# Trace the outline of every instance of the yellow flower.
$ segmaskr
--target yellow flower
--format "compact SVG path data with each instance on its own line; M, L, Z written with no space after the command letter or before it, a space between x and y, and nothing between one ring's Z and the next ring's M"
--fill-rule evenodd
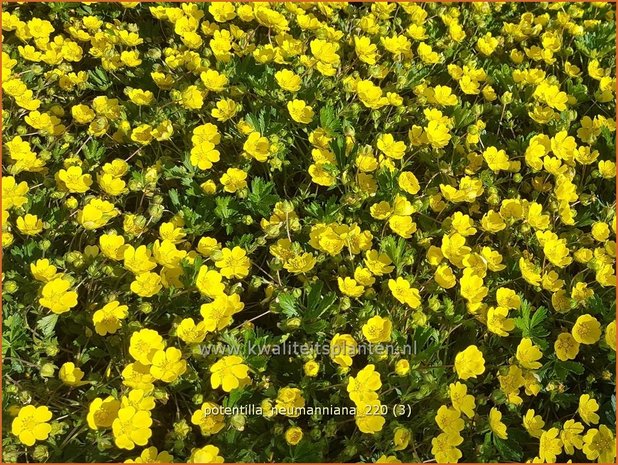
M190 344L194 344L202 342L205 338L207 330L206 329L206 324L202 321L196 324L192 318L184 318L177 327L176 334L183 342Z
M224 458L218 455L220 449L212 445L207 445L200 448L194 449L192 451L188 463L195 463L199 464L208 463L224 463Z
M30 269L33 276L35 280L45 282L51 281L53 279L60 276L57 275L57 270L56 266L52 265L48 259L40 259L30 264Z
M576 449L582 449L583 445L583 439L581 435L584 430L584 426L580 422L570 419L565 422L561 431L560 436L565 452L569 455L573 455Z
M82 174L82 169L78 166L72 166L67 169L58 170L57 177L64 185L69 192L76 193L83 193L87 191L92 184L92 177L88 174Z
M471 378L475 378L485 372L485 361L482 352L478 349L476 345L470 345L464 350L458 353L455 358L454 368L459 378L465 380Z
M613 350L616 351L616 319L608 324L605 330L605 341L608 346Z
M573 327L571 332L575 341L581 344L594 344L600 339L601 333L601 326L596 318L588 314L585 314L578 317Z
M403 450L407 448L412 437L411 431L404 427L399 426L395 428L393 432L393 436L394 450L398 451Z
M295 255L289 258L283 265L286 270L292 273L297 274L303 274L308 272L313 269L317 262L314 256L310 253L304 253L301 255Z
M36 407L32 405L28 405L21 408L18 413L16 418L12 421L11 428L11 433L18 437L19 441L26 446L30 446L34 445L36 441L43 441L47 439L51 431L51 426L48 422L52 419L52 412L45 406Z
M483 285L483 279L476 274L472 268L465 268L462 276L460 280L460 294L471 304L480 304L488 292L488 288ZM503 310L495 310L497 319L494 322L492 318L492 324L495 323L495 328L498 332L507 332L513 329L511 326L512 321L506 318L506 315ZM503 323L504 324L504 328L499 329Z
M199 270L196 279L196 286L201 293L209 297L214 298L224 293L225 286L222 282L222 277L220 273L215 270L208 270L207 266L202 265Z
M575 358L579 352L580 345L570 333L560 333L557 338L554 345L555 352L558 359L564 361L571 360Z
M44 285L41 292L41 297L39 300L40 305L51 310L53 313L60 314L67 312L77 305L77 292L70 290L71 284L69 281L62 278L55 278Z
M110 396L105 399L96 398L91 402L87 419L88 424L91 429L96 430L100 428L110 428L113 422L117 417L117 413L120 408L121 402Z
M599 423L599 416L596 412L599 410L599 405L596 400L592 398L589 394L582 394L579 400L579 404L577 412L586 425L595 424Z
M338 277L338 285L339 289L343 294L347 296L356 298L361 296L364 291L364 286L360 285L353 279L349 277L341 278L343 277Z
M352 366L352 359L357 353L357 343L353 337L349 334L341 334L337 333L331 340L330 345L329 355L332 360L340 366L346 368Z
M597 222L592 225L591 233L594 239L600 242L604 242L609 238L610 232L609 227L607 223L601 222Z
M318 374L320 368L320 364L313 360L311 360L306 362L303 366L303 371L306 376L312 377L316 377Z
M407 375L410 371L410 364L408 360L402 359L403 360L398 360L396 364L395 365L395 373L399 376L403 376Z
M162 349L156 351L152 357L152 363L150 367L150 373L154 378L167 383L170 383L178 379L186 370L186 361L182 359L182 352L174 347L170 347L164 350Z
M17 227L23 234L30 235L36 235L40 233L43 229L43 221L35 215L27 214L17 218Z
M194 145L191 150L190 161L193 167L197 167L201 170L209 170L214 164L220 160L220 152L215 149L215 144L206 140L198 145Z
M195 425L199 426L202 435L207 436L215 434L222 430L225 426L225 416L217 411L222 407L212 402L204 402L199 409L194 412L191 418L191 423Z
M81 381L84 375L84 373L81 369L77 368L73 362L65 362L61 367L59 371L59 377L61 381L65 384L69 386L78 386L86 383Z
M437 425L442 431L449 434L458 435L464 429L464 421L461 419L459 410L443 405L438 410L435 419Z
M395 140L392 134L382 134L378 137L377 144L377 148L388 157L398 160L402 158L406 150L406 146L404 142Z
M233 168L229 168L222 176L220 180L221 183L224 187L224 191L232 193L247 187L247 181L246 183L247 173L241 169Z
M130 363L123 369L121 374L123 379L123 384L134 389L140 389L149 392L155 388L152 383L154 380L149 371L149 365L145 365L138 362Z
M287 103L288 110L293 120L299 123L305 124L309 124L313 119L314 113L312 108L306 104L306 102L302 100L293 100Z
M604 425L600 425L598 429L594 428L590 428L586 433L584 437L584 444L582 450L589 460L596 460L600 463L613 463L616 455L616 447L615 436L611 429Z
M506 425L501 421L502 417L502 413L496 408L492 407L490 411L488 419L490 428L493 433L500 439L507 439L508 435Z
M88 105L81 104L72 106L71 111L72 116L75 121L79 124L87 124L91 122L95 117L95 113Z
M141 389L133 389L126 395L121 397L121 406L122 408L130 406L134 407L137 410L152 411L155 407L155 400L154 396L147 395L149 394Z
M599 161L598 166L599 171L602 177L609 179L615 178L616 174L616 165L613 161L607 160Z
M226 76L213 69L208 69L200 74L200 78L206 88L211 91L216 92L220 92L224 90L228 82L228 80Z
M221 270L220 274L227 278L236 278L241 279L248 276L251 263L245 250L237 246L232 249L224 248L221 251L221 257L215 262L215 266Z
M109 174L104 174L97 177L97 181L102 190L106 193L112 196L117 196L123 193L127 184L121 179L116 178Z
M557 455L560 455L562 451L562 440L558 437L559 433L559 429L554 427L546 431L543 431L540 437L539 448L539 458L545 462L550 463L555 463Z
M496 147L490 146L483 153L483 157L487 163L489 167L493 172L498 173L502 170L509 170L510 165L508 156L504 150L498 150Z
M351 376L348 380L347 389L350 398L355 404L360 405L373 402L379 398L376 392L382 385L379 372L375 371L375 365L370 364L358 372L356 377Z
M258 161L263 162L267 160L270 153L270 143L266 137L261 136L259 132L251 132L248 137L243 146L243 148L250 156L254 158Z
M362 328L362 332L368 342L375 343L388 342L391 338L391 334L392 324L390 320L379 316L374 316L365 323Z
M250 382L249 373L249 367L243 363L243 359L238 356L224 356L216 362L210 367L211 376L210 379L212 388L216 389L220 387L226 392L230 392L235 389Z
M492 54L496 49L500 43L500 39L492 36L493 35L489 32L482 37L478 39L477 43L477 47L480 52L484 55L488 56Z
M112 203L98 198L94 198L87 203L82 210L78 211L77 220L85 229L90 230L97 229L103 227L112 219L119 215L119 213Z
M124 267L128 270L137 275L150 271L156 267L156 263L152 257L152 252L143 245L142 245L135 249L130 245L126 245L123 250Z
M157 331L149 329L142 329L131 334L129 349L129 354L137 361L144 365L151 365L153 357L157 351L163 350L165 346L163 338L159 335Z
M357 405L355 419L356 424L360 431L367 434L374 434L382 430L386 420L381 414L383 411L383 407L379 400L377 399L371 402Z
M400 276L395 280L389 278L388 286L392 294L398 301L407 305L414 309L418 308L421 304L420 295L418 289L411 287L410 282Z
M455 447L462 443L463 439L459 434L445 433L443 432L431 440L432 447L431 451L438 463L456 463L462 456L461 451Z
M161 278L158 274L151 272L142 272L135 276L135 280L131 283L130 287L131 291L141 297L151 297L157 294L161 289Z
M470 418L474 417L475 401L475 397L467 393L467 386L459 382L449 384L449 393L452 404L455 409Z
M198 110L202 108L204 104L204 94L198 87L194 85L190 85L181 92L179 96L179 100L182 106L190 110Z
M114 334L122 325L122 320L128 316L128 306L122 305L116 300L110 302L97 311L93 315L93 322L95 326L95 330L99 335L104 336L107 334Z
M364 37L354 36L354 42L355 50L356 54L361 61L370 65L376 64L378 50L376 45L371 43L370 38Z
M142 452L137 458L133 459L127 459L124 463L173 463L174 459L167 451L161 451L160 453L156 447L152 446L145 449Z
M221 99L216 103L216 107L211 111L211 115L219 121L224 122L234 117L240 109L239 105L234 101L230 99Z
M389 456L387 456L383 454L374 462L377 463L402 463L401 460L397 459L397 457L393 455Z
M398 178L398 184L400 188L409 194L413 195L417 194L420 190L420 185L417 178L412 172L408 172L404 171L405 172L401 172Z
M297 92L300 90L302 81L300 77L292 71L285 69L278 71L274 75L278 85L283 89L290 92Z
M572 259L569 255L569 250L566 246L566 240L564 239L547 240L543 246L544 254L551 263L561 268L569 265L572 261Z
M152 431L150 428L152 424L152 419L149 411L138 411L133 407L122 407L118 412L118 417L112 422L112 429L115 443L118 448L123 449L133 450L136 445L145 446L152 435Z
M516 355L517 360L518 360L523 368L534 370L538 369L543 365L537 361L543 356L540 349L536 346L535 346L530 338L523 338L519 344L517 348Z
M200 313L204 319L205 331L210 332L223 329L231 324L233 315L241 311L244 307L244 303L241 302L239 294L234 294L230 296L223 293L216 296L213 302L203 304L200 309Z
M515 321L508 317L508 309L499 306L497 307L489 307L487 314L487 327L489 331L500 336L505 337L515 328Z
M358 97L365 106L372 109L376 109L386 105L389 101L384 97L382 95L382 89L368 80L361 80L356 85L356 92Z
M528 409L523 419L523 424L529 434L533 437L540 438L544 430L543 429L545 423L540 415L535 415L535 411L532 409Z
M541 281L541 276L537 268L534 264L527 260L522 256L519 261L519 267L523 278L529 283L535 286L540 285Z
M275 405L277 412L289 417L294 418L299 417L305 404L305 400L302 395L302 391L297 388L283 387L278 392Z
M443 148L448 144L451 138L448 127L444 124L438 121L432 120L428 124L425 128L425 133L428 141L433 147L438 149Z
M125 91L126 94L132 102L139 106L150 105L154 98L154 94L150 91L146 90L131 88L127 88Z
M301 428L297 427L291 427L286 430L286 431L284 435L286 442L290 445L296 445L302 440L303 436L303 432Z

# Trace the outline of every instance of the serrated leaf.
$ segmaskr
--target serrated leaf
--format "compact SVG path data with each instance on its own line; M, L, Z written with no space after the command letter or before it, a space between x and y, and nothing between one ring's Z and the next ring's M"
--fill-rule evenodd
M295 317L299 315L299 310L296 297L290 293L285 292L280 294L277 299L278 304L283 314L290 318Z
M494 435L493 437L493 441L496 448L500 454L506 461L517 462L521 461L523 455L523 451L520 444L518 442L508 438L505 440L499 438Z
M55 326L58 320L58 314L51 314L44 317L39 320L36 325L37 327L45 337L50 337L54 332Z
M322 107L320 111L320 123L321 127L325 129L331 136L340 131L342 127L341 121L336 117L334 107L327 105Z

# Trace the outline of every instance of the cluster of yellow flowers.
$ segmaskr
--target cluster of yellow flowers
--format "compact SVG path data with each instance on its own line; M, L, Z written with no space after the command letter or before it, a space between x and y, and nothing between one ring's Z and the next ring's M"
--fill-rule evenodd
M2 192L4 408L8 422L3 439L4 461L155 462L300 462L615 461L616 238L615 3L264 3L15 3L7 4L2 13L3 167ZM335 413L333 407L350 408L351 415ZM274 350L297 344L292 352Z

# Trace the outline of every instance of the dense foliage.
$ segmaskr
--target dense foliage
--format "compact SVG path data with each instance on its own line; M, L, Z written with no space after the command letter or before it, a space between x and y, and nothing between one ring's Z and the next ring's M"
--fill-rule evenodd
M3 461L104 462L298 462L615 461L615 4L605 3L85 3L5 3L2 15L3 450Z

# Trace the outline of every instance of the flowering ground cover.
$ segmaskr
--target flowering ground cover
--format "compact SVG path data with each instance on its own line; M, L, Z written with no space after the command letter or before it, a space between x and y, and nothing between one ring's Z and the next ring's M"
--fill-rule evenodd
M613 462L615 458L615 257L616 253L615 76L615 5L608 3L84 3L4 3L2 17L3 461L8 462L502 462Z

